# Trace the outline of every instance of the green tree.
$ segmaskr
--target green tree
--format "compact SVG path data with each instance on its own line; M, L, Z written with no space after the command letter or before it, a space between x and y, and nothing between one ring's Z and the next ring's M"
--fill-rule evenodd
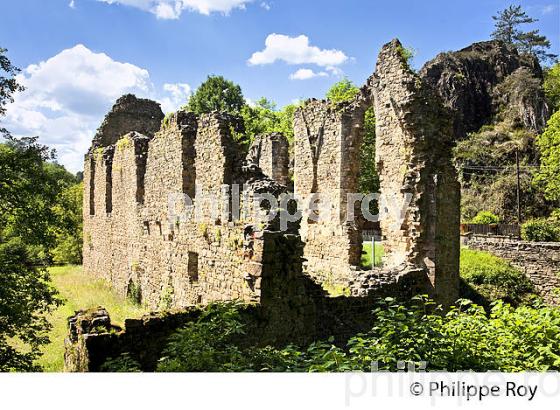
M0 117L4 116L6 112L6 105L11 102L13 102L13 94L24 89L21 85L17 83L15 76L19 72L18 68L14 67L6 55L7 50L0 47ZM9 132L4 128L0 126L0 136L8 136Z
M252 140L255 136L261 134L276 132L279 126L280 119L276 110L276 104L263 97L256 102L254 106L244 105L241 110L241 115L244 121L246 135Z
M50 327L44 315L57 305L56 291L51 287L45 259L36 249L49 250L54 244L55 237L52 227L58 222L53 208L59 189L58 180L53 179L53 167L45 162L52 158L53 153L45 147L36 142L37 138L16 139L9 137L8 142L0 145L0 274L2 278L0 285L0 371L22 371L37 370L34 362L40 354L40 346L49 342L46 333ZM23 348L15 348L14 340L24 344Z
M492 34L492 38L503 41L516 47L522 53L529 53L533 54L542 60L547 60L555 58L557 56L546 51L550 49L550 42L545 36L540 34L538 30L522 31L519 26L534 23L539 19L530 18L520 5L511 5L503 11L498 12L498 16L491 16L495 22L495 29Z
M242 92L241 87L228 80L221 76L208 76L205 82L201 84L194 94L190 98L186 106L186 109L197 114L209 113L213 111L217 111L226 112L232 114L239 115L242 109L245 105L245 101Z
M547 98L547 101L552 112L560 110L560 63L557 63L548 69L545 69L544 74L544 83L543 85L545 94Z
M545 195L549 200L560 200L560 111L556 111L549 120L545 130L537 139L537 144L540 150L541 156L541 166L539 171L536 176L535 182L544 187Z
M292 145L293 139L293 116L297 105L293 104L287 105L281 110L277 110L275 103L263 97L257 101L254 106L245 105L241 111L241 115L244 121L245 130L247 137L251 140L257 135L277 132L283 134Z
M327 99L335 103L347 102L353 100L359 93L359 88L354 85L348 78L345 78L340 81L336 83L327 91L326 96Z
M55 227L55 247L52 251L53 261L56 264L81 264L82 260L82 247L83 241L82 236L83 218L82 214L83 200L83 183L81 182L64 189L58 196L54 211L58 221Z
M375 118L373 106L365 112L364 127L364 137L360 151L360 167L359 188L361 192L366 194L379 192L379 177L376 170L375 157ZM351 101L357 96L360 91L349 79L345 78L336 83L327 91L326 95L327 99L335 103L347 102Z

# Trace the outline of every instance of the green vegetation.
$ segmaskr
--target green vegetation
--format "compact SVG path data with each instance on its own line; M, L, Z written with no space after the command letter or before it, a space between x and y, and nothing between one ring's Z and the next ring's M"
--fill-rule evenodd
M334 103L350 102L360 93L359 88L354 85L348 78L345 78L340 81L336 83L328 90L326 94L326 98L330 101Z
M411 47L407 47L399 46L397 50L401 56L404 61L406 62L406 66L405 68L411 69L411 67L412 61L416 53L416 51L412 48Z
M491 212L487 211L480 211L470 222L470 223L475 224L496 224L500 223L500 218L496 215Z
M0 100L0 117L4 116L6 112L6 105L14 101L13 96L16 92L23 91L24 87L17 82L16 76L20 70L16 67L14 67L6 55L7 50L1 47L0 48L0 75ZM8 130L0 126L0 137L7 137L11 135Z
M560 64L558 62L551 67L544 70L544 82L543 86L544 90L551 112L555 112L560 110Z
M59 372L63 370L64 346L64 340L68 333L67 319L74 314L77 310L93 308L103 306L110 312L112 323L122 327L126 318L138 318L148 312L135 304L116 295L109 285L103 281L94 279L84 274L80 266L65 266L63 267L54 267L49 269L52 279L53 286L57 289L63 302L58 308L49 314L47 318L52 325L52 329L48 333L50 343L41 348L43 355L35 363L50 372Z
M256 135L274 133L283 133L292 146L293 142L293 118L295 110L298 106L295 104L286 105L282 110L278 110L275 103L263 97L257 101L254 105L244 105L241 111L241 116L244 120L245 134L251 142Z
M53 228L55 235L55 243L52 252L52 260L55 265L81 264L82 260L83 230L83 217L82 213L83 201L83 181L72 185L61 191L57 198L57 202L53 208L58 223Z
M548 60L557 57L553 54L547 53L551 46L550 41L544 36L539 34L539 30L523 31L520 28L521 25L536 23L538 20L528 16L521 6L517 5L510 5L509 7L499 12L497 16L492 17L495 21L495 29L491 36L495 39L503 41L516 47L520 53L529 53L533 54L542 60Z
M217 76L211 75L204 81L190 98L186 106L186 110L199 114L208 113L215 111L226 112L230 114L239 115L243 106L245 105L245 100L240 86L228 80L221 76Z
M536 308L526 306L515 308L497 301L488 313L481 307L465 301L445 314L426 297L417 297L404 305L391 298L380 300L372 313L375 324L368 332L352 337L344 347L335 346L332 339L314 343L306 347L288 346L283 349L244 347L237 342L245 334L247 325L238 306L231 304L209 306L201 318L175 333L170 339L159 365L158 371L171 372L212 371L216 372L241 371L281 371L310 372L371 371L372 362L377 361L378 370L397 371L397 360L417 364L425 360L429 371L445 370L452 371L472 370L477 371L499 370L507 372L560 370L560 340L557 336L560 331L560 309L544 307Z
M533 219L527 222L522 225L521 233L522 239L527 241L544 242L560 242L560 223L553 219L539 218L541 219Z
M463 291L465 297L476 301L477 303L487 305L498 300L502 300L513 305L518 305L529 300L532 296L533 286L530 281L524 274L507 262L500 258L485 252L466 249L462 249L460 259L460 275L465 284L467 285Z
M372 269L372 260L373 256L372 249L372 243L364 243L363 248L361 262L362 267L368 269ZM384 249L382 243L375 243L375 266L378 267L382 266L382 259L384 255Z
M546 197L551 200L555 201L560 200L560 110L552 115L548 122L546 129L537 139L537 144L540 150L541 156L541 167L535 179L536 183L543 187Z

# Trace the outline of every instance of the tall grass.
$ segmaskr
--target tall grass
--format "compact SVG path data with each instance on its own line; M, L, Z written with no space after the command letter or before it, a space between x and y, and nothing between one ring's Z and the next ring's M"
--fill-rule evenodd
M51 343L43 349L44 354L38 362L46 372L58 372L63 371L64 341L67 335L67 319L78 310L102 306L108 310L113 323L122 326L126 318L137 318L148 312L144 309L117 295L105 281L93 279L84 274L81 266L64 266L50 268L53 283L65 303L49 315L49 320L53 327L49 334Z

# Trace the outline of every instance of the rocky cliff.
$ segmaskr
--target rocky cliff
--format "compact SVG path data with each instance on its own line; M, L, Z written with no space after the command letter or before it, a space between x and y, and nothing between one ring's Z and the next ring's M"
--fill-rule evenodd
M543 76L541 68L536 57L518 53L516 49L499 41L487 41L473 44L459 51L442 53L422 67L420 75L423 79L434 87L445 103L455 113L454 128L456 138L460 139L465 137L467 133L479 130L483 125L491 123L496 118L503 120L505 116L514 125L520 125L537 132L543 129L548 118L548 112L542 87Z

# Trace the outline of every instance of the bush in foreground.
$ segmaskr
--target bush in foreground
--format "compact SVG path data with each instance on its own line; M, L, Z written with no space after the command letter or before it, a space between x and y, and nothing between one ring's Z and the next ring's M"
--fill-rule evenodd
M376 362L374 369L396 371L399 360L420 366L424 362L428 371L488 371L492 370L508 372L560 370L560 309L551 307L513 307L500 301L495 303L488 314L481 306L464 301L446 313L425 297L417 297L405 305L391 298L380 301L372 313L375 325L367 332L351 338L345 347L335 346L331 340L317 342L305 347L288 346L282 349L273 348L241 347L236 341L245 334L245 325L237 305L230 304L210 306L200 318L177 332L170 340L159 365L158 371L169 372L210 371L221 372L241 371L314 372L369 371Z

